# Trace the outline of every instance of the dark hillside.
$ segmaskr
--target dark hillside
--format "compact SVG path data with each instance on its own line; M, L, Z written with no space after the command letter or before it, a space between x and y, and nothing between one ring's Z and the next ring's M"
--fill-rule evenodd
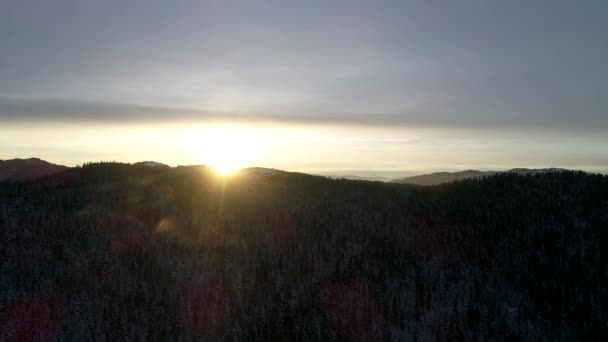
M74 340L275 340L279 341L468 340L603 340L608 338L606 281L608 277L608 177L574 172L558 172L523 175L507 173L430 187L332 179L282 171L264 172L254 168L224 179L205 167L160 168L102 162L78 168L60 181L43 183L0 183L0 340L18 341L35 339Z
M20 159L0 160L0 181L28 181L65 172L70 169L66 166L53 164L37 158L29 158L27 159Z

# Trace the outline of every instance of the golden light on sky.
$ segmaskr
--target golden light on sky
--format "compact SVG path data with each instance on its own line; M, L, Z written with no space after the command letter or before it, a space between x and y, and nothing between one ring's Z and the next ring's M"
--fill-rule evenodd
M205 126L195 126L184 129L180 131L180 138L184 149L196 160L215 169L222 174L226 174L247 166L254 166L250 164L268 150L270 141L268 135L262 134L261 131L252 127L232 125L220 125L216 124Z
M72 123L48 122L10 122L0 126L0 159L38 157L54 163L72 166L93 161L135 162L150 160L172 165L208 165L223 173L244 167L268 167L292 171L319 173L357 174L356 170L401 171L418 171L478 169L507 169L513 167L554 167L577 168L592 171L604 171L606 163L605 147L608 143L607 136L590 134L584 137L538 132L534 134L520 129L485 130L449 129L426 127L378 127L338 125L289 124L266 122L237 123L228 121L158 122L88 122Z

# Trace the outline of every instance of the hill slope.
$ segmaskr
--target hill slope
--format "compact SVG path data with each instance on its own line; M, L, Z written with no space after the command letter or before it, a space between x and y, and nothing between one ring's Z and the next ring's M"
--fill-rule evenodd
M207 167L181 167L163 169L105 162L77 168L60 184L0 183L0 340L18 339L95 340L249 340L364 341L407 340L607 340L608 295L606 291L608 254L608 177L577 172L555 172L532 175L504 173L429 187L373 182L336 180L295 173L249 169L224 179Z
M30 180L63 172L68 170L69 168L65 166L53 164L37 158L31 158L27 159L20 159L0 160L0 181L7 180L14 180L19 181Z

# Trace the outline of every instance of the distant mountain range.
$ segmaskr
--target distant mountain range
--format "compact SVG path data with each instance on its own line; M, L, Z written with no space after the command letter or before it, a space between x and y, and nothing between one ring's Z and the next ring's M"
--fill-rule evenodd
M371 176L367 177L354 175L326 175L325 177L337 179L342 178L353 180L382 181L389 181L393 183L403 183L419 185L434 185L459 180L477 178L492 175L501 172L523 174L533 174L540 173L564 171L564 169L554 168L537 169L517 168L506 171L487 171L469 170L454 172L438 172L396 179L380 176L375 177ZM19 181L24 181L42 178L61 173L71 169L70 167L50 163L38 158L29 158L27 159L20 159L0 160L0 181L8 180ZM164 169L172 168L168 165L152 161L143 161L132 164L136 166ZM254 167L245 169L250 172L263 173L275 173L281 170Z
M565 169L555 168L532 169L522 168L515 168L505 171L487 171L469 170L454 172L438 172L414 176L392 180L393 183L403 183L421 185L435 185L448 182L466 179L470 179L479 178L484 176L488 176L499 173L531 174L565 171Z

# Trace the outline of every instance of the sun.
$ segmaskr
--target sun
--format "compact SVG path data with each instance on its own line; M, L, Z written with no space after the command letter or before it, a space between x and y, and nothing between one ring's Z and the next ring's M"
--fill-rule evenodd
M238 161L230 160L223 160L212 163L211 167L217 171L221 174L224 175L232 173L242 167L242 166Z
M226 175L247 166L250 166L263 151L266 146L266 141L263 136L253 128L236 126L217 125L193 128L189 130L184 134L185 142L189 151L193 154L194 159L198 160L202 163L211 167L221 174Z
M225 175L233 172L245 166L248 158L246 154L239 150L238 142L234 142L222 142L216 145L213 150L208 150L207 154L204 156L206 164L214 169L221 174Z

